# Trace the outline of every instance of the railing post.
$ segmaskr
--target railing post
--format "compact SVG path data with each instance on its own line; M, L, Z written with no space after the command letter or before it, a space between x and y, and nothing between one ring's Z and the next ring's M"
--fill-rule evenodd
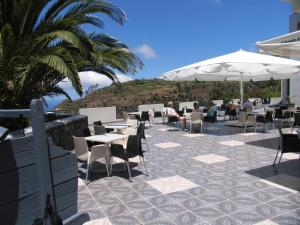
M44 111L42 101L37 99L31 101L31 116L33 136L33 141L35 152L36 162L37 168L37 172L39 179L39 191L41 214L42 216L46 207L47 195L51 195L51 202L54 207L54 203L53 205L54 197L52 189L51 166L50 168L49 155L48 142L45 127ZM47 224L51 224L50 223L48 218Z

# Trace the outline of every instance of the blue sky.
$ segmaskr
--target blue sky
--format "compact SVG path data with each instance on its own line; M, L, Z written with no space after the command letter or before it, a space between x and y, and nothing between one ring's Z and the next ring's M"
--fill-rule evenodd
M105 27L100 30L94 30L97 28L88 26L85 28L89 32L102 32L107 33L117 38L125 43L140 56L146 66L131 78L133 79L150 78L157 77L167 71L209 58L225 54L242 49L250 51L257 51L255 43L261 41L277 36L288 33L289 29L289 16L291 13L291 5L280 0L110 0L108 1L120 7L126 12L128 19L126 23L122 26L117 24L107 17L100 15L103 19L105 23ZM98 83L100 87L111 84L102 76L98 76L94 74L90 74L90 76L81 76L84 89L87 89L91 84ZM47 98L50 110L65 98L62 96L58 96L53 99ZM69 83L63 86L73 99L79 98ZM122 79L126 81L126 77Z
M289 16L291 13L291 8L290 4L277 0L150 0L111 0L110 2L120 7L126 12L128 19L124 26L120 26L109 19L103 18L106 24L102 32L111 34L124 42L132 49L138 52L146 67L137 73L133 78L152 78L159 75L164 72L202 60L235 51L241 48L250 51L256 51L255 42L264 40L287 33L289 28Z

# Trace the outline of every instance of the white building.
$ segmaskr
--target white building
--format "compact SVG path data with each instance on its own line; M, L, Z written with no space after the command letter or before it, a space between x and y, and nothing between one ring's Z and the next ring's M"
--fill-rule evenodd
M267 54L290 58L300 60L300 0L282 0L288 2L292 5L292 13L289 18L289 34L284 35L261 42L257 42L257 46L261 52L263 52ZM286 100L286 96L290 96L292 102L293 102L298 106L300 106L300 78L296 78L289 80L283 80L281 84L281 97Z

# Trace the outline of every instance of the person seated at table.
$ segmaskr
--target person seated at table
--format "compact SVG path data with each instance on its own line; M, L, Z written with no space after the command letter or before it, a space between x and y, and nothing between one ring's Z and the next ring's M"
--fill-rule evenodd
M210 122L213 118L214 115L217 111L217 107L213 102L209 102L208 107L209 110L207 111L207 115L203 117L204 122Z
M175 119L176 121L180 121L182 123L183 129L183 130L187 130L186 127L186 118L183 116L181 116L175 111L173 102L171 100L168 104L168 108L167 106L166 111L167 117Z
M229 114L229 119L232 120L232 119L236 119L237 115L238 105L234 104L232 100L231 100L227 103L226 107L227 113L228 116Z
M199 111L199 106L197 102L196 101L193 105L193 109L192 112L199 112L200 110Z
M253 105L251 101L248 99L244 101L243 108L245 112L252 112Z
M287 109L288 108L288 104L292 103L290 102L290 98L288 95L285 100L282 98L279 103L275 104L276 105L272 105L270 106L280 107L282 109Z

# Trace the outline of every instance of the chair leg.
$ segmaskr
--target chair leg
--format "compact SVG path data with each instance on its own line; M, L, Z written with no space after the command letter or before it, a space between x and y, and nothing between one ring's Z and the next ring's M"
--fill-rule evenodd
M129 161L126 161L127 168L129 176L129 181L132 182L132 179L129 165Z
M145 138L146 148L147 146L147 151L150 152L150 150L148 146L147 140Z
M280 164L282 157L283 153L282 151L279 159L278 164Z
M86 178L87 181L88 179L89 171L90 167L90 163L88 159L87 165Z
M113 166L112 161L112 157L110 157L110 176L112 173L112 164Z
M275 164L279 153L280 149L278 149L276 156L273 163L273 167L275 167Z
M149 175L147 169L145 162L144 157L142 157L143 164L145 169L146 176L148 176Z
M110 174L108 167L108 161L109 163L108 157L105 157L105 162L107 163L105 163L107 174L108 177Z

